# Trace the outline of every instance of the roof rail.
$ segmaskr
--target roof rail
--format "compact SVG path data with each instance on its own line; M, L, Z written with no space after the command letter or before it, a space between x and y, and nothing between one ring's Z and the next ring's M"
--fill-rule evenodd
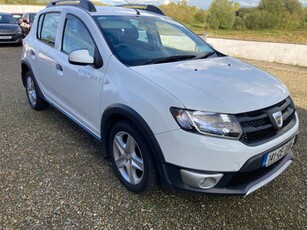
M114 5L117 7L124 7L136 9L143 10L156 13L161 15L165 15L165 13L159 8L157 6L144 4L123 4L121 5Z
M57 6L74 6L85 9L86 10L90 12L95 12L97 11L96 8L92 2L88 0L52 0L54 1L49 2L46 8Z

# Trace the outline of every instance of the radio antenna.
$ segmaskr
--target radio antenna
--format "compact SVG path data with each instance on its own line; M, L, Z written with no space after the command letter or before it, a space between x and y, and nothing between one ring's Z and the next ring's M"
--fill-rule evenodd
M140 12L131 4L126 0L125 1L131 8L135 10L137 15L140 15Z

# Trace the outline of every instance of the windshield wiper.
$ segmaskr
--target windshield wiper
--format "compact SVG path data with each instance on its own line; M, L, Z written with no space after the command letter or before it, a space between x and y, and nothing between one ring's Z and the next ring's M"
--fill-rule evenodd
M208 58L217 52L211 51L213 52L209 52L204 55L197 57L195 58L198 59L204 59Z
M174 62L183 60L192 59L196 57L195 55L177 55L179 56L174 56L164 57L156 59L151 60L144 63L145 64L156 64L161 63Z

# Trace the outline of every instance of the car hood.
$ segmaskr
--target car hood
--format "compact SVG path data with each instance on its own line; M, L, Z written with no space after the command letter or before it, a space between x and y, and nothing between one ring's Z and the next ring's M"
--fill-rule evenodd
M11 24L7 23L1 24L0 22L0 32L2 32L2 30L9 30L16 29L17 30L19 26L17 25L19 24Z
M200 110L211 112L227 113L232 114L239 113L261 109L270 106L279 102L286 98L289 94L285 85L269 74L251 65L230 57L221 57L219 58L210 58L203 60L193 60L170 63L130 67L135 71L153 82L163 88L179 100L187 109Z

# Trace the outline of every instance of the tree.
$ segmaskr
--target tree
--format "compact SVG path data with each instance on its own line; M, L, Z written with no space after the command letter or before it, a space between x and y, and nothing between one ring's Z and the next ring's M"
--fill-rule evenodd
M302 13L303 9L303 8L301 4L299 1L300 0L285 0L285 7L288 12L292 14L297 13Z
M256 10L245 17L245 24L248 29L254 30L267 29L271 29L275 27L279 20L276 15L275 15L263 10Z
M282 17L285 11L286 11L285 0L261 0L259 4L259 10L264 11L273 15L274 21L274 26L272 27L278 27L281 25L282 21ZM266 18L263 18L263 20L266 20Z
M207 21L209 24L211 28L218 29L218 28L223 29L232 29L235 21L235 12L238 7L237 3L236 5L235 5L227 0L214 0L211 5L209 9L209 16L207 17Z
M233 6L235 11L236 12L240 10L240 4L237 2L235 2Z
M236 16L238 16L244 19L250 14L254 12L256 9L257 8L241 8L237 11L236 12Z
M237 16L235 19L234 25L234 29L237 30L244 30L246 27L245 22L242 17Z
M197 10L196 14L195 14L194 18L196 22L204 23L205 21L206 14L204 10Z
M271 13L277 15L281 16L285 11L286 10L285 1L288 1L286 0L260 0L259 7L257 7L261 10L263 10Z
M301 27L303 24L304 19L303 18L303 9L301 4L299 0L261 0L259 6L259 10L264 11L273 15L274 20L275 24L274 27L279 27L289 29L293 29Z
M283 16L282 19L282 24L283 28L290 29L294 29L302 27L304 24L304 13L303 8L299 0L285 0L285 3L286 11Z
M194 6L188 6L187 1L188 0L183 0L178 3L170 3L167 5L161 5L160 7L165 13L167 15L183 23L189 24L193 22L194 21L194 17L196 13L196 7Z

